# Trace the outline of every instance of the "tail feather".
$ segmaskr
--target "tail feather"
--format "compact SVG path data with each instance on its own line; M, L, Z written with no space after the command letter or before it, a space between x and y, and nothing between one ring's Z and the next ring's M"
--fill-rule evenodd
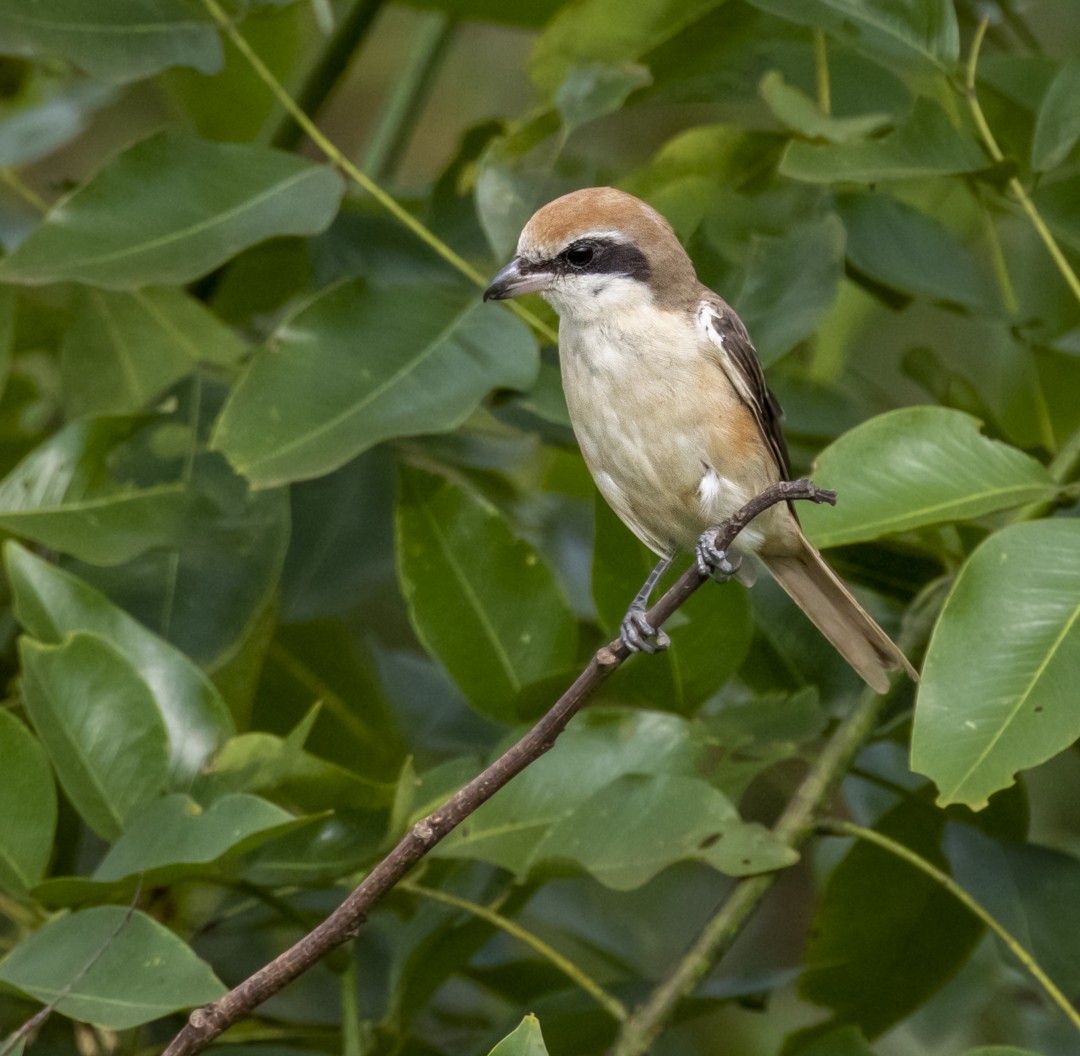
M817 550L800 534L800 549L794 554L760 554L761 559L778 583L867 684L878 693L885 693L889 687L888 671L903 670L917 683L918 674L901 651L858 602Z

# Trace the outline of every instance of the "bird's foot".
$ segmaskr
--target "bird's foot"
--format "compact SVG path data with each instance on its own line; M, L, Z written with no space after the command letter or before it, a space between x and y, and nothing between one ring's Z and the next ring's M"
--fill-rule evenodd
M741 558L729 554L715 545L715 537L718 529L714 527L709 529L700 536L695 548L695 560L697 569L701 574L721 583L728 581L737 573L741 564Z
M642 652L653 654L666 649L670 646L670 638L664 631L653 627L649 622L646 615L646 608L643 602L635 601L629 608L620 625L620 638L624 645L633 653Z

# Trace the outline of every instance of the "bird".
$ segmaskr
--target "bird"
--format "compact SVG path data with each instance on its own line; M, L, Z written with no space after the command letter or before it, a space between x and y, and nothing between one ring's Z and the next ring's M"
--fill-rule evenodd
M790 478L789 456L781 425L782 409L768 386L747 329L729 303L699 281L693 263L665 218L645 202L614 187L575 190L541 207L524 226L513 259L496 274L483 295L486 302L537 292L559 313L559 361L568 410L581 453L601 494L623 522L659 559L620 624L620 638L631 652L655 652L670 645L670 638L647 620L648 601L657 582L680 551L691 551L701 572L721 581L737 576L749 586L759 561L862 679L879 694L889 690L889 672L900 669L917 681L916 670L804 535L792 503L773 505L748 526L726 553L713 544L717 526L769 486Z

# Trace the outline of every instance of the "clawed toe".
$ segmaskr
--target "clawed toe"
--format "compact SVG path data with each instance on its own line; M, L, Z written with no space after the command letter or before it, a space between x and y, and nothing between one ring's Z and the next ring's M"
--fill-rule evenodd
M651 654L667 649L670 644L670 638L664 631L654 628L648 621L644 607L631 606L620 626L620 639L631 652L643 652Z
M708 576L717 582L727 582L737 573L742 560L717 547L714 542L716 529L710 529L700 537L695 548L696 567L702 575Z

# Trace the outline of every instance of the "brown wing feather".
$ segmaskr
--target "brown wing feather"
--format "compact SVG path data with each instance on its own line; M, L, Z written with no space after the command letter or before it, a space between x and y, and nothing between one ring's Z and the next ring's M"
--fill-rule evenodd
M787 446L780 424L783 414L780 404L768 387L755 350L745 326L731 307L719 297L712 295L701 305L702 321L721 354L720 359L721 365L733 385L751 409L763 438L772 452L783 480L790 478L790 461Z

